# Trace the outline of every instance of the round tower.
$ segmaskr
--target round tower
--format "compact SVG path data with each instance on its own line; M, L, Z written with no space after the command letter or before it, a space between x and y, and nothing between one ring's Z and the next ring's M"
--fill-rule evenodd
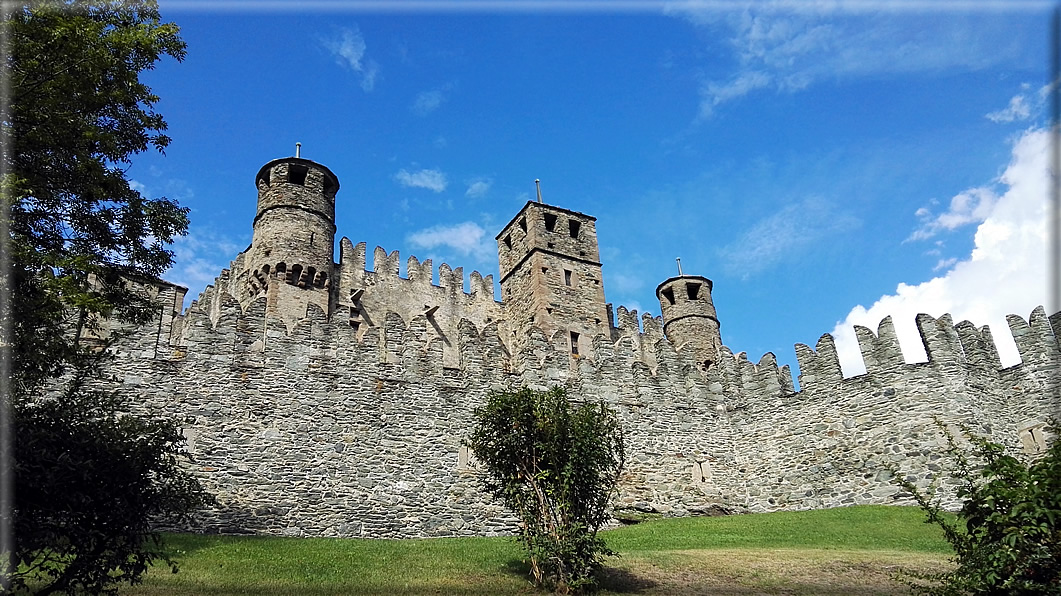
M660 302L664 333L668 340L679 350L692 348L699 366L704 370L718 361L722 344L720 336L720 326L711 295L712 281L702 276L680 275L668 279L660 284L655 291Z
M337 177L326 166L298 157L287 157L270 161L261 168L255 178L258 194L257 212L253 222L252 244L245 254L244 267L249 274L247 291L252 298L277 282L305 289L330 289L334 266L335 198L339 185Z

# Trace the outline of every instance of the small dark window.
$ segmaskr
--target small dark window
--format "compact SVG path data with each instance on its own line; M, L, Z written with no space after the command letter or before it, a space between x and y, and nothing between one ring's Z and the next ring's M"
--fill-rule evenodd
M503 240L507 248L511 248L512 246L511 241L511 237L510 235L506 235Z
M579 235L580 226L580 222L576 220L569 220L569 233L571 237L577 239Z
M308 169L306 166L291 164L288 168L288 182L293 183L291 184L305 185Z
M544 267L541 268L541 272L543 275L547 274L548 270L548 268Z
M263 273L267 275L269 274L270 270L270 266L269 264L265 264L262 269Z
M674 294L672 289L669 288L662 291L661 293L667 300L671 305L675 305L675 299Z
M686 283L687 288L688 298L691 300L697 300L701 286L701 284L697 283Z
M565 285L567 286L571 286L572 284L572 272L569 270L564 270L564 277Z
M545 225L548 232L554 232L558 218L557 215L553 214L545 213L544 215L545 221Z
M520 228L525 232L527 231L527 225L525 217L524 218L520 218L519 223Z
M572 355L579 355L579 348L578 344L579 338L579 333L572 331L570 333L571 347L571 351Z

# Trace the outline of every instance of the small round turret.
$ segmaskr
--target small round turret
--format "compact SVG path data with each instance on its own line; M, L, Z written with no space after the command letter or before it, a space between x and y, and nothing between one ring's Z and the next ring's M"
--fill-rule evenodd
M246 291L252 296L277 281L303 288L329 288L333 271L335 223L335 195L340 186L337 178L326 166L298 157L288 157L274 160L264 165L255 178L258 194L257 214L254 219L252 243L246 254L245 266L250 275Z
M695 354L699 366L705 370L718 361L721 348L720 326L711 295L712 281L702 276L680 275L667 279L656 288L656 295L660 302L664 324L663 328L665 336L678 349L687 350L691 348Z

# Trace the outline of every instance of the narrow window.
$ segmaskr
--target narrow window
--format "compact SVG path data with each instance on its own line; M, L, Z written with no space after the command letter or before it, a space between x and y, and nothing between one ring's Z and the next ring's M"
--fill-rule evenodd
M548 271L548 268L544 267L541 268L541 273L544 275L546 275Z
M526 218L524 217L519 219L519 225L523 232L527 232L527 227Z
M558 218L557 215L553 214L545 213L544 215L545 221L545 225L548 232L554 232Z
M291 184L305 185L308 169L306 166L291 164L288 169L288 182L293 183Z
M575 331L570 332L571 347L571 351L572 355L579 356L579 345L578 347L579 334Z
M697 300L699 293L701 284L697 283L686 283L687 288L688 298L691 300Z
M569 233L571 237L577 239L579 235L580 226L580 222L572 219L573 220L569 220Z
M511 241L511 237L510 235L506 235L503 240L507 248L511 248L512 246Z
M673 289L669 288L662 291L661 294L666 298L670 305L675 305L675 299Z
M572 272L569 270L564 270L564 277L565 285L567 286L571 286L572 284Z

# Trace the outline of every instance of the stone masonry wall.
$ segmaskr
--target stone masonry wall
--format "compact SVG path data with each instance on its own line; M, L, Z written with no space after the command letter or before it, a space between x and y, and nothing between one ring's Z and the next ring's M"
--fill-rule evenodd
M220 503L197 518L193 530L298 535L388 537L479 535L510 532L514 519L481 492L462 441L471 429L472 411L493 390L564 385L581 398L606 401L619 411L627 439L628 461L616 507L668 515L815 508L861 503L905 503L889 479L891 465L923 487L941 474L941 442L933 418L966 425L1012 447L1036 450L1046 416L1061 409L1055 372L1061 360L1057 339L1061 318L1036 310L1028 320L1009 317L1023 364L1000 370L989 331L945 318L918 317L930 362L905 365L889 319L874 331L857 330L868 373L844 380L828 334L815 347L797 346L801 391L794 391L791 374L768 354L756 365L724 348L720 365L701 372L690 350L676 351L663 336L660 318L643 317L620 307L612 334L591 337L593 358L573 358L566 342L532 327L519 350L505 344L504 307L493 300L490 278L473 278L472 294L465 294L460 271L440 266L438 286L431 284L429 263L409 259L408 278L398 278L397 254L376 249L375 271L364 271L364 245L355 248L344 238L335 291L340 304L359 289L359 325L340 309L330 317L312 302L293 325L267 312L265 296L242 308L227 271L182 316L163 315L154 334L143 333L118 345L112 371L142 410L183 420L191 466ZM170 341L160 350L159 336Z

